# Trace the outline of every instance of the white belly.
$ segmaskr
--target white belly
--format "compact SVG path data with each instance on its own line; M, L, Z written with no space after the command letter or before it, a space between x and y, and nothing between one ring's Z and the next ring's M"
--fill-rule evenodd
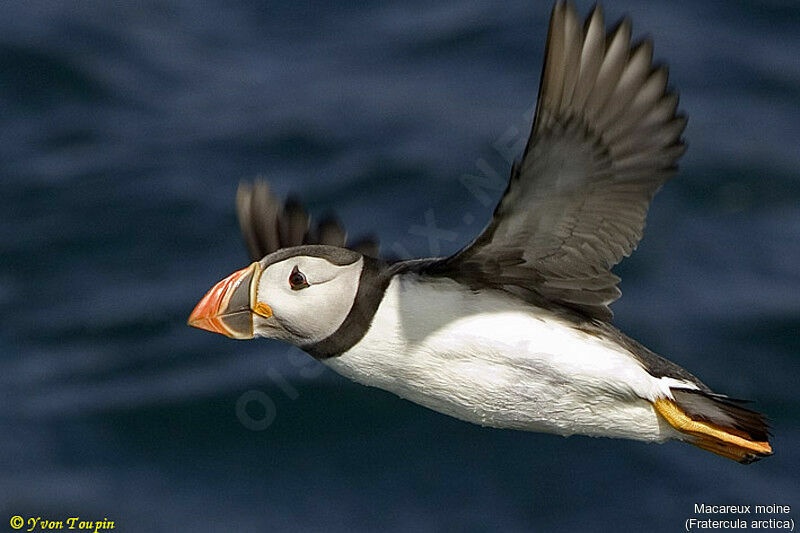
M496 292L476 294L449 280L432 283L409 275L392 281L365 337L349 351L323 362L341 374L363 384L378 387L437 411L480 425L554 433L564 435L579 434L659 441L678 436L657 414L648 399L669 395L669 380L654 378L622 347L574 329L551 313Z

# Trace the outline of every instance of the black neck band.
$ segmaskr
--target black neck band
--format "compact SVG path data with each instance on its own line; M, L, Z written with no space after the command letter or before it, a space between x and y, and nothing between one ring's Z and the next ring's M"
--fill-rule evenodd
M363 256L363 265L358 288L353 304L345 320L334 333L320 341L299 347L317 359L326 359L340 355L350 349L363 338L370 326L392 276L387 271L383 262L367 256Z

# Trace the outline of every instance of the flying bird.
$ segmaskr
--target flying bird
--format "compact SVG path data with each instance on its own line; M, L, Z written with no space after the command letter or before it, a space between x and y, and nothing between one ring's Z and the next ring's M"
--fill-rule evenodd
M346 377L363 384L378 387L439 412L479 425L568 435L577 434L660 442L676 439L745 464L772 454L766 418L737 400L712 391L695 376L620 332L613 324L609 305L621 295L611 268L633 251L640 240L651 198L674 173L685 146L681 137L688 119L677 111L678 96L668 88L668 68L654 63L652 41L631 42L631 24L627 18L606 33L602 8L598 5L582 24L573 4L559 1L552 10L535 117L523 155L512 167L508 185L487 227L469 244L452 256L393 261L379 259L375 240L366 239L347 245L345 230L332 218L313 225L301 204L293 198L281 204L264 181L241 184L235 201L239 222L253 263L218 282L193 309L188 324L236 339L271 338L293 344Z

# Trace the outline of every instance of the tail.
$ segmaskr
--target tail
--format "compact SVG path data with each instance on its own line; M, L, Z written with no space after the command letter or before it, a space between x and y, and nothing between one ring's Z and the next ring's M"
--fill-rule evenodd
M745 402L703 391L687 389L671 389L674 400L663 398L656 399L653 403L656 410L671 426L687 436L686 441L708 451L744 464L748 464L773 454L769 441L769 429L765 416L742 406Z

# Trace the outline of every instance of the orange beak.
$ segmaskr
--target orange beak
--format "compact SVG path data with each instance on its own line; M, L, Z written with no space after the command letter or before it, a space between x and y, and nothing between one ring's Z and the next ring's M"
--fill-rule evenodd
M260 264L256 261L246 268L235 272L214 285L198 303L188 318L188 325L228 336L235 339L253 339L253 313L256 308L259 315L267 317L271 316L271 310L267 305L256 303L256 290L261 272Z

